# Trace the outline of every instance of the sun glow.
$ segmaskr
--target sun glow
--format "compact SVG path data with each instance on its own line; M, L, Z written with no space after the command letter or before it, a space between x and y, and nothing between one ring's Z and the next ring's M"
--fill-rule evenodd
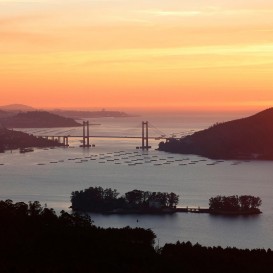
M114 107L166 109L208 109L258 108L272 105L273 97L272 92L273 82L271 77L273 70L273 5L268 0L262 3L253 0L242 6L236 1L223 1L219 7L200 0L196 4L172 0L167 3L162 1L141 1L137 4L127 0L113 1L45 1L0 1L0 75L1 105L16 102L42 107L58 106L95 107Z

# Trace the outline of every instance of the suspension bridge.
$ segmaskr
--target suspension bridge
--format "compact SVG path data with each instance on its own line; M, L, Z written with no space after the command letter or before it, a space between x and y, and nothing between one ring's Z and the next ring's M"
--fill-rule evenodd
M63 144L65 147L69 146L69 138L79 138L81 143L80 147L87 148L91 147L95 147L95 145L90 143L90 139L94 138L117 139L141 139L141 146L135 147L138 149L148 150L152 147L149 144L149 140L161 140L180 139L195 132L195 130L192 130L176 133L169 135L166 134L156 127L147 121L142 121L141 126L141 133L139 136L121 135L90 135L90 125L89 121L84 121L82 125L82 135L72 135L67 133L75 130L73 129L66 131L66 134L57 134L51 135L48 132L46 135L39 133L41 131L33 132L33 134L39 137L53 140ZM149 136L149 130L153 130L154 133L156 133L156 136Z

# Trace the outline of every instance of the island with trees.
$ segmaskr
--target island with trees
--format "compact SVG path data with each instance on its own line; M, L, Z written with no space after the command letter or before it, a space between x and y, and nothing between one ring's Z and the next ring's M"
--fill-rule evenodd
M5 150L9 150L22 149L24 152L24 149L29 148L37 147L41 148L52 147L61 147L65 145L63 144L53 140L46 139L18 131L10 130L0 126L0 152L4 152Z
M261 213L260 209L258 208L261 206L262 202L261 198L248 195L244 195L240 196L236 195L230 196L222 196L218 195L218 196L210 198L209 201L209 210L211 214L217 214L238 215L244 215L257 214Z
M90 187L80 191L71 192L71 207L73 211L113 214L158 214L182 212L207 213L213 214L244 215L257 214L261 213L259 208L262 203L261 198L248 195L219 196L213 197L209 199L209 208L201 208L177 207L179 200L179 195L174 193L142 191L137 189L127 192L123 195L120 196L116 189L97 187Z
M0 201L0 239L1 243L0 252L0 273L23 273L27 272L44 273L50 272L67 273L172 273L180 272L185 273L210 273L214 272L229 273L239 273L243 272L252 273L273 273L273 251L269 249L239 249L232 247L223 248L219 246L208 247L188 242L169 243L162 246L155 244L156 236L153 231L149 229L124 227L125 228L101 228L96 226L87 214L70 213L63 211L57 214L53 209L43 206L37 200L28 203L20 202L15 203L11 200Z
M222 123L217 123L209 128L195 133L189 136L184 137L180 139L171 138L159 144L159 150L174 153L191 154L195 154L206 157L216 159L250 159L273 160L273 107L249 117Z
M124 195L120 196L117 190L109 188L104 189L101 187L91 187L84 190L72 192L71 199L71 208L75 211L93 212L100 213L116 213L120 214L145 213L171 213L176 212L176 207L179 201L179 196L172 192L171 193L161 192L153 192L137 190L133 190L125 193Z

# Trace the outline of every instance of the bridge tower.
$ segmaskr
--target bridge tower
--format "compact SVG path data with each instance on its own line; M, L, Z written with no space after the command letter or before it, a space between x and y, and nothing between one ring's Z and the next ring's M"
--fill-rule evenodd
M68 141L68 136L63 136L63 143L65 147L68 147L69 146Z
M83 124L83 144L79 146L82 147L91 147L89 139L90 138L89 129L89 121L84 121Z
M143 150L148 150L148 149L152 147L150 145L149 147L148 139L149 141L148 126L148 121L144 122L143 120L142 122L142 146L140 147L139 148Z

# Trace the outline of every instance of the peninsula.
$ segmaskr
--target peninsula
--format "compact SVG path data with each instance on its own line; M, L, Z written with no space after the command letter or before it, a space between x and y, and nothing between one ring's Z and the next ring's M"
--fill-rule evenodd
M31 147L55 147L62 146L64 145L60 143L52 140L48 140L46 139L33 136L26 133L5 129L7 128L0 127L0 152L4 152L5 150L30 148Z
M222 123L218 123L206 129L180 139L169 138L166 142L159 143L159 150L174 153L191 154L195 154L215 159L250 159L273 160L273 107L249 117Z
M28 112L22 112L10 117L0 118L0 124L5 127L8 128L45 128L66 127L77 127L82 125L74 120L75 119L60 116L60 115L55 114L44 111L30 111Z

